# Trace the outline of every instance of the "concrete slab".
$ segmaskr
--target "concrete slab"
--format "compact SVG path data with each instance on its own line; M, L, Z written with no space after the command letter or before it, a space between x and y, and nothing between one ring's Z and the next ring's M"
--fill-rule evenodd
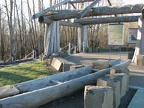
M113 103L113 108L117 108L119 106L120 102L120 81L114 79L110 79L106 77L100 77L102 78L98 78L97 81L97 86L109 86L113 88L113 100L114 98Z
M100 86L95 86L87 85L89 86L85 86L84 97L84 108L113 108L113 91L111 87L105 86L106 87Z
M144 108L144 91L142 90L137 90L137 91L131 101L129 105L128 104L128 108Z
M67 61L65 59L61 58L53 58L51 65L58 71L61 71L62 69L62 68L64 61Z

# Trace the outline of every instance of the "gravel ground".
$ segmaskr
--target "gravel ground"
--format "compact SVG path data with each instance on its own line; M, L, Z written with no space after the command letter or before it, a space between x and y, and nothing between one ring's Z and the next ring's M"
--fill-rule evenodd
M128 53L124 52L119 53L88 53L84 53L76 54L67 58L66 59L73 62L77 64L91 65L91 63L98 59L121 59L127 59L128 57ZM84 90L82 90L73 94L59 99L55 101L49 103L38 108L84 108ZM139 67L132 63L128 68L129 68L130 72L130 80L129 84L132 86L135 86L144 87L144 67ZM121 97L121 103L118 108L127 108L128 105L134 95L136 91L137 90L132 89L129 89L126 94L122 99Z

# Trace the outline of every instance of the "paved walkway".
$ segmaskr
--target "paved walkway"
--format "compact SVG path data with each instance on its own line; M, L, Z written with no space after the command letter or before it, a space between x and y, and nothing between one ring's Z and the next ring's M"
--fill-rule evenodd
M77 64L90 65L92 65L92 62L96 61L94 60L103 59L111 60L114 59L128 59L128 53L126 52L115 52L117 53L111 52L113 53L82 53L74 54L71 56L70 56L67 58L66 59L73 62ZM135 86L144 87L144 66L142 67L138 66L133 63L130 63L132 64L128 67L130 70L130 83L128 83L132 86Z

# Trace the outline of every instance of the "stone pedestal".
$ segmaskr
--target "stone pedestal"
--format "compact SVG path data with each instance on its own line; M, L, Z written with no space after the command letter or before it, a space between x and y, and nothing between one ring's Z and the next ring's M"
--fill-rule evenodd
M110 79L106 77L102 77L102 78L97 79L97 86L109 86L113 88L113 100L114 98L113 103L113 108L117 108L119 106L120 102L120 82L119 81L114 79Z
M107 60L96 60L96 61L91 64L93 64L93 68L101 70L109 67L109 61Z
M105 86L106 87L98 86L92 86L88 85L90 86L85 86L84 97L84 108L113 108L113 91L111 87Z
M106 77L107 77L118 80L119 82L120 80L120 96L123 97L126 93L128 87L127 80L128 82L126 73L117 73L115 74L107 74Z

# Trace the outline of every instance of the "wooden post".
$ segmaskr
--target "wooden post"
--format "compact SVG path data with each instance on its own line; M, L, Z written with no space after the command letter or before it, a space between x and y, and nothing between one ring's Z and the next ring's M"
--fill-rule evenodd
M133 62L137 64L137 57L140 53L140 55L144 55L144 18L142 18L142 15L138 20L138 30L137 37L137 41L134 54L132 61Z
M47 55L48 49L48 42L49 36L48 38L49 35L48 34L49 28L47 24L45 28L44 41L44 55Z
M82 29L81 32L83 39L84 45L83 46L84 48L83 49L87 48L88 46L88 38L87 31L87 27L88 26L84 25L80 28Z
M84 41L83 44L83 53L85 50Z
M54 53L58 52L60 49L60 42L59 27L59 22L58 21L54 21L48 26L50 27L47 27L45 31L44 46L44 54L47 56L52 55Z
M87 26L81 26L81 28L78 28L78 47L79 51L83 50L83 48L86 49L84 48L88 47L87 33Z
M69 43L68 46L68 53L70 56L71 52L71 43Z
M78 51L80 52L82 47L81 46L82 41L81 32L81 28L79 26L78 31Z
M32 54L33 61L35 58L35 51L33 49Z

